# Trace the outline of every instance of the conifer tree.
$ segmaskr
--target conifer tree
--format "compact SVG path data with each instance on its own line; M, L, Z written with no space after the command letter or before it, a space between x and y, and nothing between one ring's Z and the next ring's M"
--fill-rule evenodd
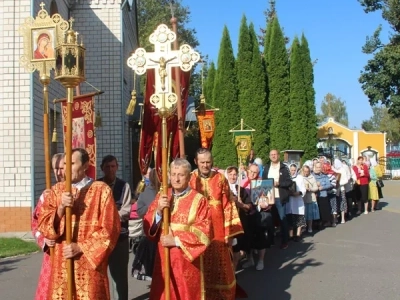
M307 131L307 135L305 139L307 143L305 150L304 159L309 159L313 158L317 156L317 146L318 140L317 135L318 131L317 122L317 117L315 101L314 78L313 67L313 63L311 59L310 51L307 39L303 32L301 39L301 43L300 47L301 51L301 57L304 81L304 90L306 91L307 113L307 123L308 127Z
M275 16L272 22L271 35L268 49L267 66L268 82L269 96L268 94L269 108L268 113L270 120L270 126L269 130L270 134L270 149L277 149L280 151L290 148L290 122L289 99L289 64L287 51L285 45L285 39L277 16Z
M307 93L305 86L303 72L303 66L301 49L298 37L296 36L293 41L290 54L290 106L289 104L290 111L290 144L292 149L301 150L305 151L308 143L306 137L308 136L307 132L309 128L309 121L307 117L308 104L307 101Z
M228 131L240 122L240 107L238 102L237 81L235 62L232 45L228 29L225 25L223 31L218 58L218 62L213 95L214 106L221 109L216 113L216 129L213 142L212 151L214 158L215 165L221 168L237 164L237 155L235 150L235 146L232 140L232 134Z
M242 110L242 117L247 125L255 129L256 131L253 135L253 146L256 156L262 158L265 163L269 156L268 137L268 110L266 90L265 70L262 61L259 45L253 23L251 23L249 27L250 40L252 47L252 57L250 69L251 70L250 74L251 78L250 83L248 87L250 94L248 101L248 105Z
M243 15L241 22L239 34L238 55L237 53L236 67L238 87L238 99L240 107L241 113L241 118L244 118L247 123L247 116L244 116L243 113L246 109L251 98L251 93L250 86L253 79L251 72L251 68L252 56L253 45L251 44L249 30L247 23L246 17Z
M207 77L204 84L204 95L207 103L212 104L210 105L214 106L213 95L213 90L214 88L216 71L214 62L211 62L209 68L208 67Z

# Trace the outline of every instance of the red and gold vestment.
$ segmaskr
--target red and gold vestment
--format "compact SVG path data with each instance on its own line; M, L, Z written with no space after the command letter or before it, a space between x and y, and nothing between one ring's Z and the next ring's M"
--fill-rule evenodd
M186 299L195 300L204 300L209 299L205 293L203 268L204 270L203 255L212 238L210 235L211 229L211 218L207 201L202 195L191 189L182 196L172 196L172 189L168 190L168 198L171 199L170 226L173 236L179 240L179 247L170 247L170 300L182 300ZM159 241L162 231L162 219L157 225L155 222L159 196L159 193L150 206L144 218L144 231L149 238L158 241L158 250L156 255L151 287L150 300L160 300L164 299L164 248Z
M235 203L230 198L230 190L228 182L224 175L213 170L207 178L200 176L198 170L192 172L189 185L194 189L202 194L207 198L211 213L213 233L213 239L210 245L207 249L204 255L205 277L205 281L207 300L220 300L218 299L230 300L235 299L236 284L231 255L231 248L228 244L229 239L244 232L240 221Z
M104 182L95 181L79 190L73 187L71 192L75 199L72 209L72 242L77 243L83 253L73 259L74 265L74 282L75 290L73 294L75 300L106 300L110 299L107 274L108 258L116 243L120 232L120 220L116 206L112 196L112 191ZM62 300L67 299L67 275L66 260L63 256L62 249L65 244L65 215L61 220L58 227L54 228L54 221L57 209L61 202L61 196L65 189L65 182L55 184L51 190L45 191L45 199L39 219L38 230L48 239L56 240L54 255L50 279L49 294L49 299L56 300Z

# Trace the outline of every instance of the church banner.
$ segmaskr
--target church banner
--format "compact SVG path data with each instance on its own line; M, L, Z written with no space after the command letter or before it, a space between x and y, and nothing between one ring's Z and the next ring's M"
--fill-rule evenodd
M94 123L95 114L94 109L94 95L92 94L75 96L72 106L72 149L77 148L85 148L89 155L89 167L86 173L90 178L96 179L96 143ZM66 132L67 102L62 100L62 116L63 122L64 144L65 149L66 137Z
M215 130L215 121L214 110L206 110L203 112L200 111L196 113L196 116L198 121L200 133L201 145L202 148L210 148L211 146Z
M235 146L236 146L237 153L239 162L245 162L250 153L252 146L252 131L251 131L239 130L241 131L236 131L233 133Z
M162 172L161 167L162 163L161 158L162 148L161 119L156 108L150 103L150 98L155 92L155 72L153 68L147 71L146 89L144 101L143 119L140 139L139 154L139 164L142 175L146 174L147 169L151 164L153 158L154 160L154 166L156 169L160 179L162 178ZM167 139L168 145L168 156L170 161L179 156L179 125L185 127L185 115L182 116L181 124L179 124L176 109L177 107L167 119L167 131L168 135ZM189 88L190 76L190 72L184 72L180 70L181 99L182 111L185 112L186 110ZM172 84L173 92L175 92L175 69L172 67Z

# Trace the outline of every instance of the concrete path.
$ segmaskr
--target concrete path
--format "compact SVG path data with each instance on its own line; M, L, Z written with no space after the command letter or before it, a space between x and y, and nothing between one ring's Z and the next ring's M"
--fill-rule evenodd
M385 198L382 202L383 210L354 218L353 220L335 228L329 228L317 233L312 237L306 237L302 243L291 243L287 250L280 250L277 246L267 251L264 270L247 269L238 273L238 283L248 292L250 300L263 300L267 299L280 300L296 299L318 300L322 299L333 300L362 300L366 299L383 300L400 299L400 236L398 232L400 225L400 198L398 194L400 187L400 182L386 180L384 192ZM9 300L32 299L36 288L42 256L41 252L30 255L17 257L0 260L0 298ZM129 296L131 300L144 300L148 298L149 283L138 281L129 276L130 286Z

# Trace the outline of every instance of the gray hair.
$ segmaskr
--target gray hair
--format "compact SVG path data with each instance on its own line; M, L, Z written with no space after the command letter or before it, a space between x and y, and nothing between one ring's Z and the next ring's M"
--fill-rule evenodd
M182 158L176 158L176 159L172 161L170 165L170 169L172 169L174 167L184 167L182 168L186 169L188 175L190 174L191 170L191 166L189 162L186 159Z

